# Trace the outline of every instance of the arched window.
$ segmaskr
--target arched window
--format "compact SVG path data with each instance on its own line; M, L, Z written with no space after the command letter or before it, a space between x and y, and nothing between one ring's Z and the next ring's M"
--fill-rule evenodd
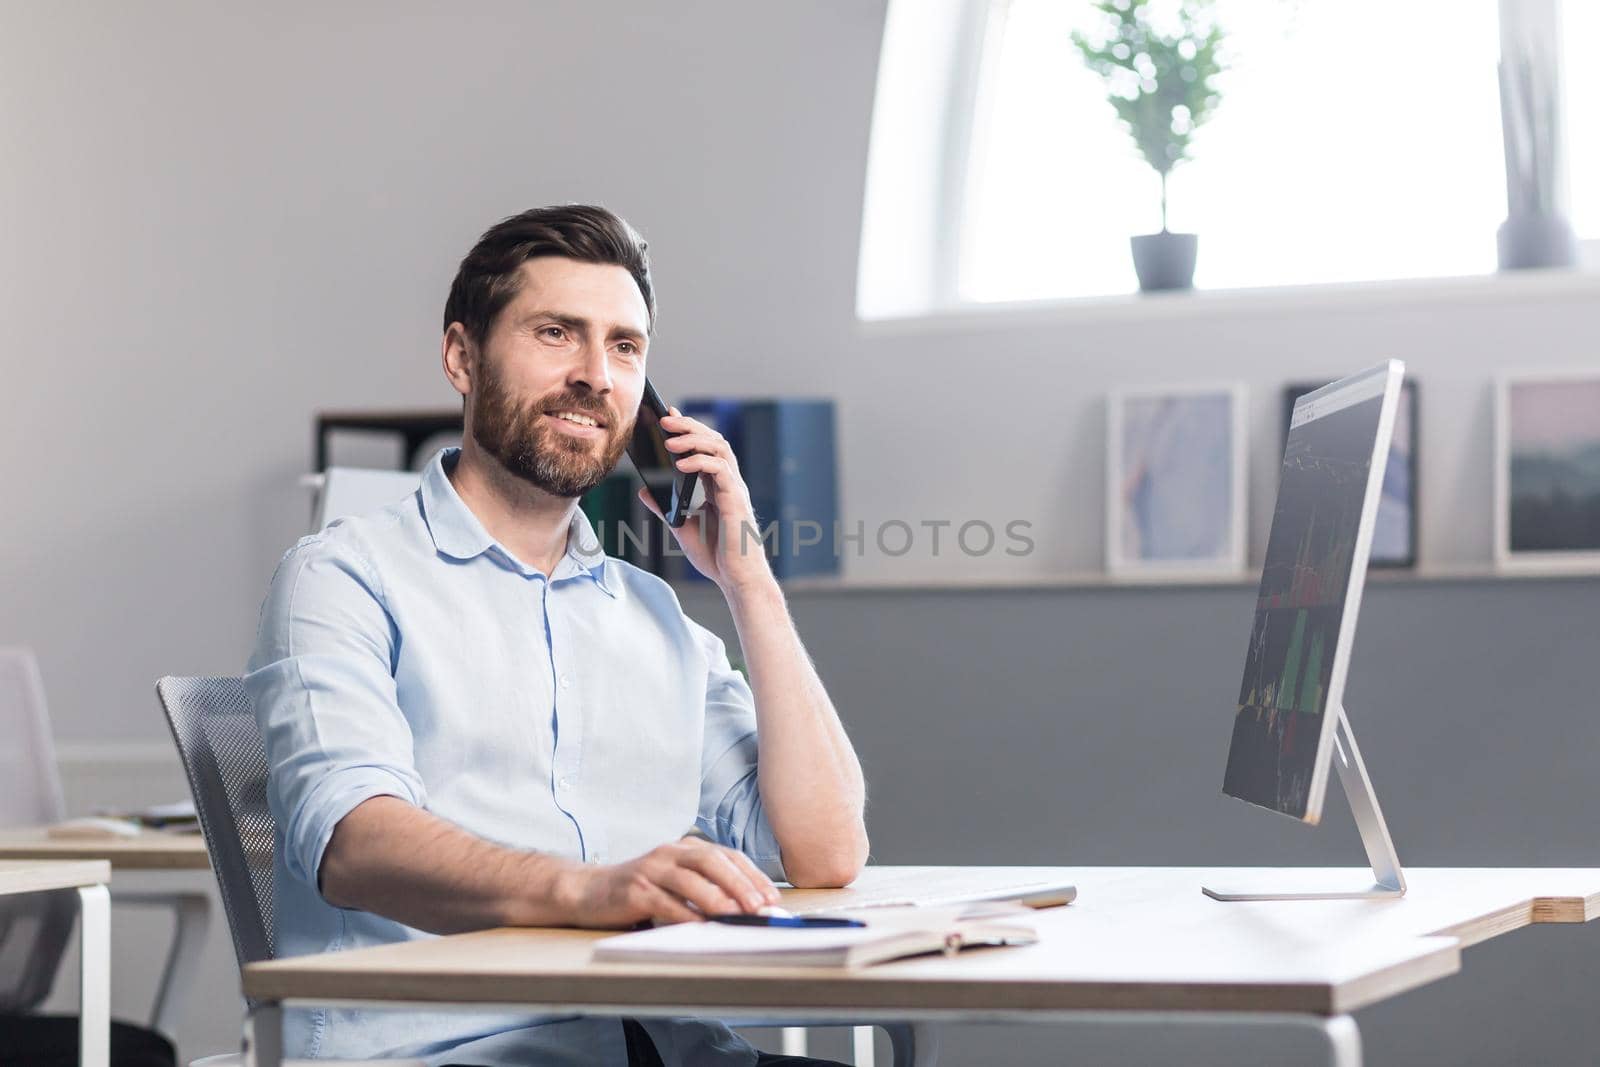
M1485 274L1496 269L1496 229L1507 214L1498 81L1502 17L1532 33L1555 33L1554 0L1217 0L1214 13L1225 34L1229 68L1217 78L1221 104L1194 137L1191 156L1170 175L1170 229L1200 234L1197 287L1227 289ZM1136 289L1128 238L1160 228L1160 186L1072 41L1074 29L1094 33L1102 16L1089 0L897 0L891 5L875 112L859 307L865 319L974 304L1123 294ZM1600 237L1600 123L1579 105L1600 100L1600 86L1581 44L1600 34L1600 3L1568 1L1565 64L1572 216L1586 236ZM895 50L915 49L923 73L920 91L906 92L905 61ZM873 225L898 214L900 242L874 247ZM910 112L918 112L923 152L914 158L903 150ZM890 300L867 268L900 286Z

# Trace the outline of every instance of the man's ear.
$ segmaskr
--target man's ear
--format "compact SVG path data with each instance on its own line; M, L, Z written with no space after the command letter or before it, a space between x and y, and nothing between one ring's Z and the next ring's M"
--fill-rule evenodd
M450 323L443 336L441 355L445 376L455 390L465 398L471 394L474 376L477 370L477 351L461 322Z

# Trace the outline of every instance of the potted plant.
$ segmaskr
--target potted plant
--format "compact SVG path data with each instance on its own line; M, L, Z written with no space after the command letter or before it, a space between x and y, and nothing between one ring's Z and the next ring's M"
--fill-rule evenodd
M1214 16L1212 0L1178 0L1159 9L1173 16L1170 25L1160 26L1150 0L1095 0L1102 24L1097 34L1074 32L1073 42L1088 67L1106 82L1109 100L1145 161L1158 173L1161 185L1161 232L1131 237L1133 258L1142 291L1192 288L1198 241L1196 234L1170 232L1167 227L1167 189L1169 173L1188 157L1193 134L1211 116L1221 97L1213 80L1225 69L1220 55L1224 34Z

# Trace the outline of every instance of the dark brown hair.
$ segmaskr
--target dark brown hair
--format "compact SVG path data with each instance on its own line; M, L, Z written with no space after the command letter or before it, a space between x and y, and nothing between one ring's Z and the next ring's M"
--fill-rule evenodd
M486 231L460 264L444 308L443 328L460 321L473 342L482 344L496 317L521 288L520 267L525 261L544 256L559 256L583 262L621 266L631 273L644 299L652 330L656 311L645 240L624 220L604 207L577 204L532 209L503 220Z

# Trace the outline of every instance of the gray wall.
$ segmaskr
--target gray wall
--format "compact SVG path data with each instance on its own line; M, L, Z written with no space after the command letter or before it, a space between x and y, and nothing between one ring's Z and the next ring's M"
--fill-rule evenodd
M844 514L851 519L1033 520L1039 549L1028 558L853 559L854 574L1042 575L1094 567L1101 554L1102 392L1113 384L1237 378L1253 387L1253 472L1270 487L1279 384L1403 355L1423 382L1422 550L1432 565L1482 562L1489 554L1489 376L1517 365L1592 366L1600 312L1592 298L1515 287L1465 300L1428 288L1402 297L1214 302L1149 317L1076 311L900 331L863 330L853 319L854 266L882 0L747 4L733 0L226 5L192 2L0 3L0 320L8 326L0 443L9 459L9 521L0 525L0 641L38 649L80 810L133 787L178 788L150 690L161 673L234 672L244 661L271 566L304 525L311 414L319 408L450 404L437 364L438 314L456 261L488 222L535 203L598 199L625 213L651 238L663 308L651 372L669 392L824 393L840 402ZM1349 834L1295 832L1214 797L1226 730L1208 708L1230 692L1247 590L1123 590L795 600L798 615L860 739L873 781L879 858L979 862L1209 862L1348 857ZM1594 709L1577 635L1595 633L1592 583L1403 586L1374 593L1360 656L1426 639L1420 670L1358 671L1353 711L1408 862L1588 862L1583 771ZM1574 955L1588 931L1527 934L1483 980L1531 983L1546 1000L1483 1016L1477 1062L1504 1062L1506 1041L1559 1041L1567 1059L1593 1048L1590 1013L1542 1014L1585 975ZM1371 1015L1407 1038L1405 1059L1425 1060L1438 1002L1472 1024L1470 975ZM186 1039L205 1052L233 1029L226 944L215 943L212 981ZM1475 729L1390 735L1395 694ZM145 935L128 922L122 973L136 985ZM1062 799L1045 820L1014 818L1049 782ZM1439 747L1498 774L1448 774ZM1259 549L1271 490L1257 489L1251 509ZM922 744L899 745L896 730L915 715ZM977 649L982 672L943 651ZM1012 773L1020 738L1034 773ZM920 476L935 454L944 479Z
M166 0L140 3L0 4L0 319L10 327L0 419L12 520L0 526L1 639L38 648L64 739L161 739L143 696L160 673L234 670L243 662L269 571L307 515L295 477L307 468L314 409L450 404L437 362L440 308L456 262L487 223L529 205L581 198L609 203L641 226L653 246L663 309L651 370L668 392L819 393L839 400L844 515L874 528L886 519L1031 520L1038 550L1023 558L912 555L851 560L855 574L1045 574L1096 567L1102 553L1103 391L1112 384L1237 378L1253 387L1253 523L1259 548L1270 503L1280 384L1403 355L1422 381L1422 549L1430 565L1487 561L1490 542L1490 374L1517 365L1595 365L1600 302L1569 291L1314 300L1211 301L1148 317L1069 312L890 334L862 330L852 314L859 217L883 2L740 3L735 0L324 4L233 5ZM916 476L936 454L944 479Z

